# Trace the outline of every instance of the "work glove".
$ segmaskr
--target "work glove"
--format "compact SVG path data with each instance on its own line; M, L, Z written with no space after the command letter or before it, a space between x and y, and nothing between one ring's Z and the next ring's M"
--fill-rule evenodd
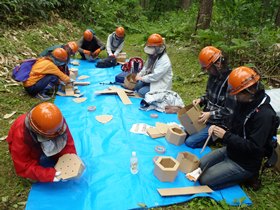
M83 53L87 55L91 55L91 52L87 50L83 50Z
M53 180L53 182L58 182L62 179L59 177L61 174L61 172L60 171L56 171L55 176Z
M97 57L101 51L101 49L99 48L92 53L92 57Z

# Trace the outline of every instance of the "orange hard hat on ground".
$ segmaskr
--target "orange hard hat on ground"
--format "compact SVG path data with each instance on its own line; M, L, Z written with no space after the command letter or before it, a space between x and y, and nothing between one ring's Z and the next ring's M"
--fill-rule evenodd
M162 46L164 43L164 41L161 35L157 34L153 34L151 35L150 35L147 41L146 46L150 47L155 46Z
M43 102L36 106L30 111L29 116L28 114L29 118L30 125L33 130L40 135L50 138L52 138L62 134L65 132L64 123L64 119L61 112L57 106L51 103L47 102Z
M125 31L123 27L117 27L115 32L117 36L122 38L123 36L124 38L125 32Z
M68 58L68 55L65 49L61 48L56 48L54 51L53 49L52 56L59 61L64 62L66 62Z
M70 47L73 54L75 54L78 50L78 46L76 42L72 41L67 43L69 47Z
M230 74L228 80L228 82L230 90L230 95L235 95L242 91L243 90L253 85L259 81L260 79L260 75L252 69L248 67L242 66L241 67L235 68Z
M93 32L92 34L91 30L87 29L84 33L83 35L85 40L87 41L91 41L93 38Z
M207 46L200 51L199 56L198 58L202 68L210 69L208 68L217 61L222 55L221 50L218 49L212 46Z

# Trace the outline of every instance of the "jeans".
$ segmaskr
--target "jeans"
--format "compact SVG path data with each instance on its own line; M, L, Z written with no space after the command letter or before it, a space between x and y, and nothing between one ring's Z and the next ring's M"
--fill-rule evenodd
M134 89L140 96L144 98L146 93L150 91L150 83L146 83L141 81L138 81Z
M186 146L193 148L199 148L203 147L204 144L208 136L208 131L211 125L209 124L207 124L205 128L196 133L192 134L193 135L188 136L185 142Z
M29 87L25 87L25 90L32 96L34 96L39 93L45 93L49 90L53 88L58 82L59 79L58 78L56 75L47 75L41 79L36 83L33 85Z
M240 183L255 175L251 172L244 169L235 162L230 159L227 155L226 147L221 148L217 149L208 154L201 158L200 163L200 167L202 170L202 174L199 179L201 185L208 185L211 189L215 190L231 186Z

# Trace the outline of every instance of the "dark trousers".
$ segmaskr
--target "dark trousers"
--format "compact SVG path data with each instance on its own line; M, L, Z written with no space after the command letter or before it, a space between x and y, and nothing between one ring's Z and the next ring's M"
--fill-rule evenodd
M34 96L39 93L45 93L54 87L58 82L59 81L58 76L54 75L47 75L33 85L29 87L25 87L25 90L32 96Z

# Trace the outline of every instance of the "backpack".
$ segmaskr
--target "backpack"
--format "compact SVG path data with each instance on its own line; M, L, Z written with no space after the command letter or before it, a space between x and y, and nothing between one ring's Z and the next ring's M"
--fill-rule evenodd
M139 57L132 57L128 62L124 63L121 67L122 71L127 72L134 73L136 74L142 70L143 66L143 60Z
M117 65L116 58L112 56L110 56L104 59L101 59L101 60L97 62L96 67L101 68L107 68L112 67Z
M22 63L14 68L12 72L12 77L15 81L20 82L25 82L29 77L30 72L32 68L32 67L37 60L38 59L27 59L23 61L22 62Z

